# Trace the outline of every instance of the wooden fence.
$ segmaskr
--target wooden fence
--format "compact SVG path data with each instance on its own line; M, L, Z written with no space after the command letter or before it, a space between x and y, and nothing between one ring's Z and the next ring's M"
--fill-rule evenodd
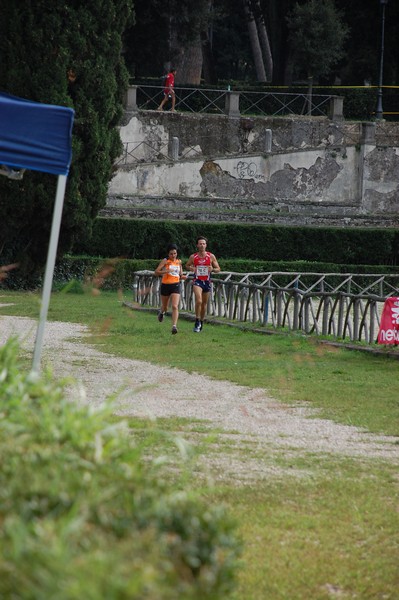
M251 323L260 327L294 331L302 331L307 334L326 335L339 339L365 342L369 344L375 343L380 323L380 317L385 299L391 296L399 296L399 275L319 273L291 273L281 272L259 273L246 273L223 272L213 278L213 287L208 306L208 316L232 322ZM140 271L135 274L133 289L134 300L144 306L158 307L160 303L159 295L160 285L160 278L154 276L152 271ZM189 278L183 284L180 305L181 310L194 312L194 301L191 282Z

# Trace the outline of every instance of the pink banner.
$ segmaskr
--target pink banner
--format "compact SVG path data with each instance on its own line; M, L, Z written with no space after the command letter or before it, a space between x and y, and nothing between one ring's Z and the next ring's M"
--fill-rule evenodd
M392 344L399 345L399 297L391 297L386 299L384 305L380 323L380 327L377 342L380 344Z

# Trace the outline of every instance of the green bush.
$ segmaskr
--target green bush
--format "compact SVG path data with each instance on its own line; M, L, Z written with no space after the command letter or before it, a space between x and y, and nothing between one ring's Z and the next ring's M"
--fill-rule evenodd
M73 281L106 289L128 288L132 286L135 271L155 269L160 259L164 257L169 242L176 242L179 247L179 254L184 262L195 249L195 240L200 234L209 238L209 249L216 254L223 270L242 272L294 271L364 273L386 273L395 272L395 266L399 261L399 232L395 229L304 227L215 223L186 222L98 218L95 223L93 238L80 243L76 248L80 254L65 257L57 263L54 275L54 287L77 293L83 288ZM1 284L10 289L24 289L27 285L16 270L11 271ZM30 289L40 286L42 282L39 277L29 282Z
M313 261L343 264L395 265L398 261L399 234L396 229L319 227L311 227L190 222L123 219L111 218L98 218L95 222L92 239L83 241L73 249L75 254L82 253L92 256L144 259L152 258L159 259L164 256L167 244L173 242L178 243L180 256L188 256L195 251L195 241L197 236L204 235L209 239L209 249L222 259L239 258L266 261Z
M54 289L69 293L82 293L86 287L97 287L107 290L114 290L118 289L127 290L133 286L135 272L146 270L153 271L158 263L158 260L134 260L124 259L116 260L85 257L66 257L57 266L55 272ZM248 259L220 258L219 262L223 271L229 271L241 273L284 272L304 273L308 272L317 273L360 273L371 274L375 273L382 274L397 274L397 267L382 265L363 265L324 263L307 261L260 261ZM183 265L188 257L182 257Z
M12 338L0 350L0 583L0 598L76 600L105 598L157 600L183 598L187 599L226 598L231 592L239 545L232 524L221 507L205 506L186 486L170 483L171 477L158 466L160 462L153 445L145 454L143 441L139 444L122 421L110 425L110 407L95 410L67 400L64 394L64 384L53 381L48 373L39 378L26 373L18 357L18 343Z
M155 270L159 260L145 260L109 259L81 256L74 257L67 256L57 263L54 273L54 288L73 293L80 293L79 285L70 283L75 281L87 286L92 286L104 289L119 289L128 288L132 286L135 271L145 270L143 269Z
M154 271L158 263L158 259L112 259L84 256L67 256L58 262L55 268L53 286L54 291L79 294L90 288L100 288L106 290L128 290L133 286L135 272L145 270ZM257 260L241 258L226 258L218 255L222 271L228 271L242 273L277 272L275 271L302 273L310 272L317 273L334 273L397 274L397 267L389 265L367 265L348 263L339 264L328 262L324 262L292 260L277 261L269 260ZM13 279L11 274L3 283L4 287L15 289L24 289L23 284L19 287ZM188 256L181 255L183 266ZM36 287L41 286L41 280L37 280Z

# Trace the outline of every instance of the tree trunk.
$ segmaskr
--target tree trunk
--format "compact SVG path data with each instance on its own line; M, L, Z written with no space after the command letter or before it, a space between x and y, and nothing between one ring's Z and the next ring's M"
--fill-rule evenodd
M206 83L213 84L217 84L218 80L215 68L211 42L207 31L203 31L201 34L202 58L203 58L203 76Z
M202 54L202 47L199 35L198 38L193 44L186 48L181 48L174 64L177 70L176 78L176 82L179 83L194 85L200 85L203 61Z
M293 81L293 62L292 55L289 49L286 52L286 58L284 66L282 82L284 86L291 86Z
M208 12L208 27L204 27L200 35L202 48L203 66L203 76L206 83L217 85L218 80L213 53L212 42L213 32L212 28L213 24L213 0L208 0L207 6Z
M257 79L257 81L261 82L265 82L267 81L265 69L256 24L252 10L250 4L250 0L243 0L244 10L246 17L251 46L254 62Z
M268 35L264 16L260 4L260 0L253 0L254 12L257 29L264 60L265 67L267 79L268 82L271 82L273 78L273 59Z
M201 80L202 66L202 53L201 42L199 34L190 46L184 47L179 43L179 38L178 33L174 19L170 17L169 26L169 36L170 54L172 57L172 65L177 71L175 80L176 84L186 84L199 85Z

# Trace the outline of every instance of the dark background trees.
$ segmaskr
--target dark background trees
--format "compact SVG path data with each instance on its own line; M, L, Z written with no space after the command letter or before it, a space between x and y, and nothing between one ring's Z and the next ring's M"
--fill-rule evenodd
M210 43L213 68L220 80L238 79L256 83L257 77L245 9L249 6L259 26L263 18L269 40L272 63L272 78L267 77L268 82L277 85L290 84L294 78L292 62L300 62L302 56L296 55L288 38L288 20L297 6L305 7L311 0L196 0L170 0L166 2L155 0L150 3L145 0L135 0L136 23L129 33L126 46L128 64L131 75L137 78L161 76L165 65L173 62L179 69L179 59L189 48L199 44L199 39L207 38ZM375 84L378 80L380 37L380 0L332 0L330 4L340 16L343 31L350 32L344 43L342 57L332 64L329 74L320 75L320 83L327 84L340 81L345 85L364 85L365 80ZM386 7L385 72L384 83L396 85L399 75L399 53L396 42L399 26L399 3L395 0L389 0ZM195 83L187 78L184 69L178 73L178 82L183 83ZM199 59L197 55L196 76L198 80ZM306 27L301 33L305 38L307 34ZM331 36L339 36L339 31L334 31ZM313 26L309 22L309 33Z
M288 41L290 49L290 60L293 72L296 77L306 76L310 89L314 79L328 76L334 66L338 64L344 53L344 45L348 32L348 28L344 23L341 15L335 6L333 0L325 0L321 3L316 0L310 0L302 5L296 4L287 19L289 31Z
M206 33L212 14L212 2L208 0L151 0L135 0L136 24L127 34L125 44L125 57L131 74L136 77L159 77L172 66L178 69L176 81L199 83L202 71L201 34Z
M342 78L342 82L348 85L363 85L366 79L374 85L378 83L379 58L381 34L381 11L380 0L352 0L348 2L344 0L335 0L336 5L343 13L345 21L350 26L350 34L346 43L346 59L341 63L340 74ZM397 42L399 30L399 3L395 0L389 0L386 6L384 68L384 84L389 85L396 85L398 81L399 54Z

